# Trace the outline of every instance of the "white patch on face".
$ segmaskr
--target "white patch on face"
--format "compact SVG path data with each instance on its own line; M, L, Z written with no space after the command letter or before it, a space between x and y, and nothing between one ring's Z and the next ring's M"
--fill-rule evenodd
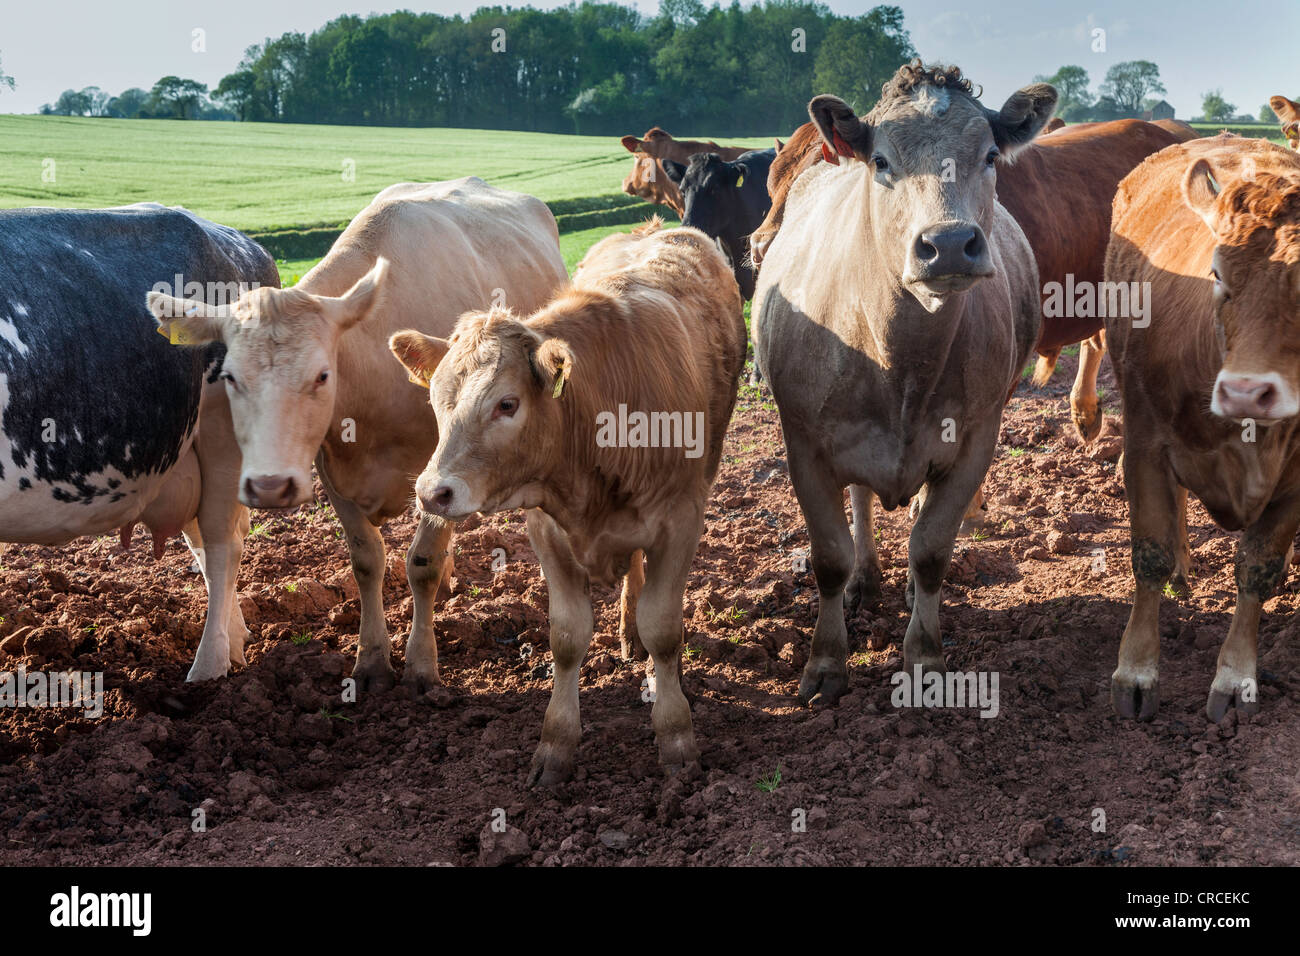
M947 110L950 104L950 95L947 89L934 87L926 85L919 90L915 99L916 108L924 114L930 117L937 117L943 115Z
M21 340L17 330L11 318L0 317L0 338L18 351L18 355L28 355L29 349ZM18 313L19 309L15 308L14 312ZM26 314L24 310L19 314Z

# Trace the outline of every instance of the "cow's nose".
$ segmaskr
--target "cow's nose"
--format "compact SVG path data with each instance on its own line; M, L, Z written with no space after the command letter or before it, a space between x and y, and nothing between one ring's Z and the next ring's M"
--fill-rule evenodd
M1267 379L1244 376L1229 377L1225 376L1219 379L1216 397L1220 412L1227 417L1239 419L1271 419L1279 402L1279 393L1276 383Z
M249 477L244 480L245 497L248 503L260 507L286 507L296 499L296 483L291 476L269 475L270 476Z
M989 254L985 236L978 226L968 223L945 223L933 225L921 231L914 240L912 251L922 277L978 274L988 271Z
M447 484L441 484L429 495L421 497L421 504L426 512L439 515L446 515L452 504L454 496L453 489Z

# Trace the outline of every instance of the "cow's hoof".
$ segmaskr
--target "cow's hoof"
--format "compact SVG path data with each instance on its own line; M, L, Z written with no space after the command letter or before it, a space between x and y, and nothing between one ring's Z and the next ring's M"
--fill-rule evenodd
M442 685L439 673L436 666L432 668L414 666L408 661L401 680L402 685L412 689L417 696L425 693L435 687Z
M649 655L637 635L633 635L632 639L628 639L626 636L620 637L620 646L622 661L646 661Z
M805 667L800 683L798 695L800 701L807 706L835 706L848 689L848 674L845 661L827 658L812 658Z
M186 682L196 682L216 679L226 677L229 671L229 661L214 664L200 663L197 659L186 676Z
M1257 691L1250 693L1248 699L1243 699L1243 693L1247 685L1243 681L1217 680L1212 685L1207 701L1206 712L1210 721L1218 724L1225 716L1230 706L1235 708L1240 716L1253 716L1259 711L1259 705Z
M879 566L864 566L853 571L845 587L846 616L850 617L855 616L859 609L877 607L883 598L882 587L883 576Z
M1123 718L1149 721L1153 719L1158 709L1158 681L1154 678L1130 678L1113 675L1111 685L1112 706L1117 715Z
M387 657L374 656L367 659L358 659L352 673L358 691L364 693L382 693L390 690L397 685L397 674Z
M931 672L943 674L947 671L945 660L941 652L927 652L914 655L910 655L904 646L904 671L910 675L914 673L915 668L919 666L923 675Z
M692 766L698 767L700 756L692 730L659 739L660 762L668 775L673 776Z
M1084 443L1090 443L1096 439L1102 430L1103 417L1095 403L1090 409L1085 407L1077 407L1072 410L1072 420L1078 434Z
M526 783L527 787L552 787L566 782L572 778L574 767L574 760L572 754L566 755L562 754L552 745L542 742L535 753Z
M232 637L230 647L229 660L232 665L246 666L245 649L245 644L247 636L242 640L237 640Z

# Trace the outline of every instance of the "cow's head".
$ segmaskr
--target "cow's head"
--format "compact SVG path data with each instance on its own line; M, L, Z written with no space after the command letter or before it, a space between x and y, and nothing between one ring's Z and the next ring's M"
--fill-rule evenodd
M1300 105L1284 96L1277 95L1270 98L1269 105L1282 125L1282 131L1290 147L1294 150L1300 150Z
M215 307L151 291L146 302L161 328L180 334L187 345L221 341L227 346L220 374L229 399L235 435L243 458L238 497L249 507L290 507L306 502L312 495L311 466L331 424L336 390L336 366L340 336L375 308L388 266L383 258L342 297L317 296L298 289L255 288L230 306Z
M419 506L423 511L456 521L478 511L484 513L539 505L547 462L556 453L551 440L573 366L573 355L565 341L547 337L517 320L508 309L463 314L448 340L438 339L416 331L397 332L390 339L390 348L414 381L427 383L438 428L438 447L414 486Z
M687 166L669 159L662 162L665 173L681 192L683 204L682 225L696 228L713 238L733 233L733 222L742 210L739 194L750 169L740 161L726 162L714 153L695 153Z
M1013 94L998 112L983 108L958 68L925 67L916 61L900 68L884 88L881 100L864 121L840 98L823 94L810 101L809 114L820 132L824 157L835 164L846 158L860 165L866 207L844 215L865 215L876 247L875 254L928 311L937 311L951 295L994 273L987 235L994 218L997 158L1007 157L1031 142L1052 114L1058 96L1052 86L1038 82ZM847 224L829 223L825 229L833 232Z
M1257 171L1251 176L1227 173L1201 157L1188 167L1182 185L1184 199L1216 236L1211 269L1213 280L1213 312L1225 359L1215 381L1210 409L1214 414L1236 420L1251 419L1263 425L1300 415L1300 169L1289 172Z
M631 136L626 136L622 138L623 145L633 154L634 166L623 181L622 190L626 194L642 198L651 203L671 206L680 216L683 212L680 193L675 184L668 179L659 160L640 149L641 141Z

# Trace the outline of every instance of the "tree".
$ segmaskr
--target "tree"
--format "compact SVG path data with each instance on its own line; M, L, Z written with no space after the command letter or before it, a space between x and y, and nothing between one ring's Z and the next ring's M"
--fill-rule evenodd
M1272 124L1276 123L1277 119L1276 115L1269 104L1266 103L1260 107L1258 115L1258 122Z
M1236 105L1228 103L1223 97L1221 89L1216 89L1203 94L1202 110L1205 121L1215 123L1230 121L1236 109Z
M62 92L53 107L53 113L57 115L70 116L85 116L90 114L93 105L92 98L86 91L76 91L69 89Z
M1036 81L1049 83L1058 91L1058 100L1054 114L1067 121L1077 121L1083 119L1094 104L1094 97L1088 92L1089 76L1085 68L1075 65L1066 65L1057 70L1052 76L1036 76Z
M169 75L162 78L153 86L150 97L159 115L171 114L175 119L186 119L199 113L207 92L207 86L194 80Z
M1101 95L1108 98L1126 115L1134 118L1141 113L1144 101L1153 94L1164 94L1166 89L1159 79L1159 69L1154 62L1142 60L1120 62L1110 67L1100 88Z
M865 112L879 100L881 88L900 66L917 56L903 23L903 12L899 7L881 6L858 18L842 18L831 26L817 53L813 78L812 94L833 93L842 98L858 112Z
M7 75L4 71L1 62L0 64L0 89L8 88L11 92L15 87L15 81L14 77Z
M117 118L137 118L147 114L147 107L151 96L148 92L139 88L130 88L109 100L105 107L105 115Z

